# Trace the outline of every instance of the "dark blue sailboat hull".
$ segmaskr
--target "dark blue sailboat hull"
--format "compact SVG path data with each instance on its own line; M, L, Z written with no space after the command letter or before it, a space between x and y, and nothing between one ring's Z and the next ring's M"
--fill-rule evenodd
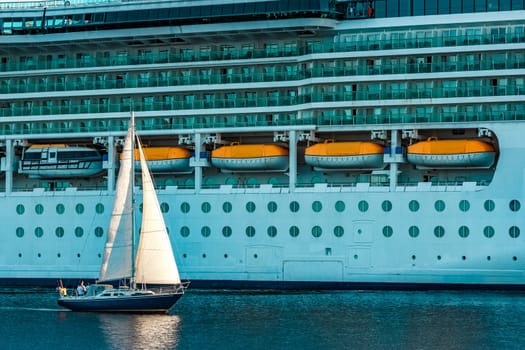
M181 292L147 295L104 297L92 297L88 296L84 297L64 297L57 300L58 304L73 311L96 312L165 312L171 308L179 299L184 294Z

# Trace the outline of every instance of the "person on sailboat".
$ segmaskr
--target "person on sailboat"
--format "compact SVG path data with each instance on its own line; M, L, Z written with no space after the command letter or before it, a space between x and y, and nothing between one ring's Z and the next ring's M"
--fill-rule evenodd
M87 290L84 284L84 283L83 279L77 288L77 292L79 296L81 296L85 295L85 294Z

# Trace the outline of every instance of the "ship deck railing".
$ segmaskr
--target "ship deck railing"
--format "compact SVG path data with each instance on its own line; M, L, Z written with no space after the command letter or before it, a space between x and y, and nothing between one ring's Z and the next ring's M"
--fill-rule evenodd
M297 183L294 190L296 192L389 192L390 182L375 182L371 183L363 182L358 183ZM489 181L447 181L435 182L399 182L396 186L395 192L440 191L462 191L475 190L489 186ZM235 185L203 185L200 192L207 193L289 193L290 189L288 185L280 184L273 185L267 184L239 184ZM26 192L51 193L58 192L73 193L90 191L107 192L107 187L104 185L85 185L78 187L74 187L74 185L68 185L66 180L59 184L55 184L44 182L39 185L35 185L32 187L20 187L14 186L11 192ZM175 192L194 193L196 187L185 185L175 186L167 185L157 186L157 189L165 191L167 193ZM0 192L5 192L5 187L0 187Z

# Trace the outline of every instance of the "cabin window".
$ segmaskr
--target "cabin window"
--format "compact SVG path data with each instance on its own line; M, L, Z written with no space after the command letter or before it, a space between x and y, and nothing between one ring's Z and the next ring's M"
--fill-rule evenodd
M188 213L190 210L190 204L186 202L183 202L181 205L181 212L184 213Z
M41 238L43 236L44 232L42 227L36 227L34 232L36 237L39 238Z
M185 226L181 227L180 231L180 235L183 237L188 237L190 233L190 231L189 227Z
M368 210L369 206L368 202L364 200L362 200L358 203L358 207L359 211L364 212L366 212Z
M314 201L312 204L312 210L315 212L320 212L322 209L322 203L319 201Z
M520 234L520 230L517 226L513 226L509 228L509 233L510 237L514 238L518 238Z
M461 200L459 204L459 207L461 211L466 212L470 209L470 204L468 200Z
M414 238L419 236L419 232L420 232L419 228L416 226L411 226L409 229L409 233L410 237Z
M384 226L382 230L383 235L388 238L389 236L390 238L393 234L393 229L392 227L387 225L388 226Z
M78 214L82 214L84 211L84 205L80 203L78 203L75 207L75 209Z
M519 211L521 206L519 201L517 200L511 200L509 204L509 207L511 211L515 212Z
M465 238L469 236L470 231L468 227L466 226L461 226L458 231L459 236L463 238Z
M58 205L57 203L56 210L57 214L63 214L65 212L65 208L63 204L59 203Z
M491 226L487 226L483 228L483 233L486 238L492 238L494 236L495 232L494 228Z
M444 211L445 207L445 205L444 201L441 200L437 200L434 204L434 206L436 210L436 211L440 212Z
M164 202L160 204L160 208L162 212L163 213L167 213L169 210L169 205L166 203Z
M57 227L55 231L56 236L60 238L64 236L64 228L62 227Z
M417 212L419 210L420 206L419 202L416 200L411 200L409 203L409 207L410 211L415 212Z
M42 204L38 204L35 206L35 210L36 214L40 215L44 212L44 208Z
M486 200L484 203L484 209L488 212L492 212L495 208L495 204L493 200Z
M201 206L201 209L203 213L209 213L211 210L211 204L208 202L203 202Z
M253 213L255 211L256 207L255 203L251 201L246 203L246 209L249 213Z
M267 232L268 236L273 238L274 237L277 235L277 228L274 226L270 226L267 228Z
M339 238L343 236L344 234L344 229L343 227L338 225L339 226L335 226L333 231L335 236Z
M17 227L16 232L16 236L20 238L24 236L24 229L21 227Z
M289 233L291 237L297 237L299 234L299 228L296 226L291 226L289 230Z
M224 212L226 213L230 213L232 210L232 204L229 202L224 202L222 207Z
M95 208L96 209L96 213L98 214L102 214L103 213L105 208L104 209L104 205L102 203L98 203Z
M337 201L335 204L335 210L338 212L343 212L345 209L345 203L342 201Z
M388 200L386 200L382 202L382 205L381 205L384 212L390 212L392 209L392 202Z
M104 233L104 229L101 227L96 227L94 233L96 237L102 237Z
M226 226L222 228L222 233L224 237L230 237L232 234L232 230L230 226Z
M322 229L321 227L316 225L317 226L312 227L312 231L311 232L313 237L317 238L321 236L322 234Z
M299 211L300 207L299 203L296 201L291 201L289 207L290 207L290 211L295 213Z
M210 227L206 226L203 226L201 229L201 235L204 237L209 237L211 233L211 231Z
M75 230L75 236L80 238L81 237L83 236L84 232L83 228L81 227L76 227Z
M255 235L256 231L254 227L252 226L248 226L245 231L246 235L249 237L253 237Z
M435 237L440 238L444 237L445 231L444 227L440 226L436 226L434 229L434 233Z
M277 208L278 207L276 202L272 201L270 201L269 203L268 201L267 207L268 211L272 213L276 212Z

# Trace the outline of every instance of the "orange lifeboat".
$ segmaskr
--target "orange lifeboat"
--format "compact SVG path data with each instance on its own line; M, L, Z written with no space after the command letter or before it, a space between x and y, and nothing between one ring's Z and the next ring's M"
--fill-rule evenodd
M145 157L148 163L148 166L152 172L167 172L171 171L176 172L190 172L191 170L189 165L190 151L182 147L168 146L161 146L157 147L144 147L143 149ZM137 148L135 149L134 156L136 169L140 169L139 153Z
M425 141L418 142L407 147L407 160L418 167L423 168L489 168L494 164L496 155L495 147L491 144L485 141L470 139L446 140L439 140L433 136Z
M375 169L384 167L384 146L371 142L354 141L346 142L335 142L327 140L323 143L319 143L306 148L305 153L305 162L315 168L322 169Z
M241 144L235 143L227 146L223 146L212 151L211 156L211 161L212 165L223 170L232 172L239 171L285 171L288 169L289 159L288 161L289 152L287 148L278 145L270 144Z

